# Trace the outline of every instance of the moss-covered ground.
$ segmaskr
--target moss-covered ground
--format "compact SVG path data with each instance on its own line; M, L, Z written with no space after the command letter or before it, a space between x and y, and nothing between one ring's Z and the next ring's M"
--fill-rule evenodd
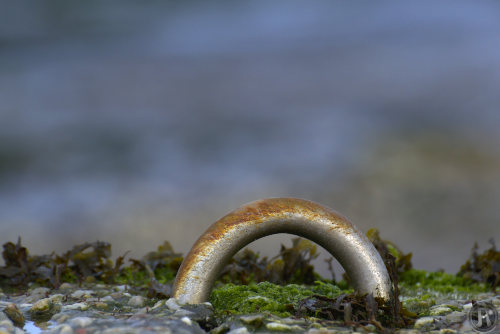
M347 287L346 283L342 281L339 285L317 281L312 285L303 285L291 284L283 286L267 282L253 283L247 285L223 284L213 290L210 300L218 312L222 314L245 314L261 312L267 312L279 316L288 316L293 315L300 301L314 295L324 296L330 298L335 298L343 294L349 294L354 291ZM411 269L401 275L399 286L401 291L400 299L404 307L418 316L427 315L431 307L441 300L466 299L471 299L480 294L490 291L489 287L483 283L477 283L459 276L442 272L430 272L423 270Z
M317 256L316 246L304 239L294 239L291 247L283 246L277 256L269 259L249 250L237 254L225 268L209 299L214 306L216 315L221 317L246 314L264 313L280 317L318 317L358 324L371 324L380 329L410 327L414 318L428 315L435 304L456 300L472 300L489 291L495 290L499 282L500 252L494 247L479 255L475 246L471 257L456 275L442 272L430 272L411 268L411 253L405 254L391 242L382 240L376 230L370 230L367 235L381 255L392 278L396 295L401 303L387 306L369 296L357 296L350 287L348 277L336 282L323 279L316 273L311 263ZM7 293L19 293L35 286L44 286L57 289L64 282L80 284L91 283L100 283L124 285L136 292L157 300L170 297L173 280L182 261L182 256L174 252L168 241L140 259L129 259L130 265L125 265L125 254L114 261L110 259L111 245L104 242L85 243L77 246L62 255L31 256L20 240L16 243L6 243L2 254L6 264L0 268L0 288ZM453 311L455 306L449 305Z

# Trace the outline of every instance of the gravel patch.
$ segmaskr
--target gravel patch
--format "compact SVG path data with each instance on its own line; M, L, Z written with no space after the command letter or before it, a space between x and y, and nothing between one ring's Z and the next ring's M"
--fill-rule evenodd
M66 334L89 333L203 333L210 332L216 334L264 332L271 333L275 332L304 333L363 333L376 332L375 326L371 325L356 328L346 327L342 322L311 318L280 318L271 314L217 315L210 303L194 305L181 305L175 299L161 300L148 298L128 290L126 286L118 286L98 284L88 284L84 288L65 283L59 289L35 288L22 295L0 293L0 333L47 333ZM399 330L395 333L408 334L423 332L440 333L476 333L469 322L467 314L472 307L472 299L461 299L451 295L437 300L435 305L429 307L427 314L421 314L412 328ZM473 297L475 301L489 302L500 312L500 296L492 293L484 293ZM500 331L500 324L496 329Z

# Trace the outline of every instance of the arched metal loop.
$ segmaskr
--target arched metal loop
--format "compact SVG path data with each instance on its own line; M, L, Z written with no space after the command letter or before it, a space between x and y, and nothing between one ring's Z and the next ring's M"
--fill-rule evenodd
M391 280L382 259L370 241L352 224L345 218L333 210L310 201L291 198L270 198L249 203L228 214L210 226L207 230L196 242L184 260L177 274L174 286L173 297L184 303L193 304L207 301L218 274L235 253L253 241L268 235L279 233L288 233L307 238L323 247L340 262L350 278L356 290L361 293L370 293L387 301L391 301L393 297Z

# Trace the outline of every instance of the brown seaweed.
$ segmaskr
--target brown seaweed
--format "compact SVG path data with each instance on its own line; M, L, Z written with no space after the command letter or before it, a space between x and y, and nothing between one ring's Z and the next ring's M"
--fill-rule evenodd
M490 241L491 247L480 254L478 254L478 246L476 242L473 247L470 258L462 265L457 275L472 280L472 281L486 283L496 292L496 289L500 283L500 252L496 248L495 242L492 238Z

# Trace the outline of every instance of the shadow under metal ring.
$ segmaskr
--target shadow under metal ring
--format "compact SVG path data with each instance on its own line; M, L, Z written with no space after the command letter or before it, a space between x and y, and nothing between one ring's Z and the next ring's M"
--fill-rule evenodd
M213 286L221 271L235 253L253 241L272 234L287 233L307 238L323 247L340 262L353 284L356 291L363 294L370 293L389 302L393 297L391 280L383 261L371 242L352 224L343 216L326 207L310 201L292 198L271 198L251 202L233 211L217 221L198 239L184 260L177 274L172 295L181 303L194 304L208 301Z

